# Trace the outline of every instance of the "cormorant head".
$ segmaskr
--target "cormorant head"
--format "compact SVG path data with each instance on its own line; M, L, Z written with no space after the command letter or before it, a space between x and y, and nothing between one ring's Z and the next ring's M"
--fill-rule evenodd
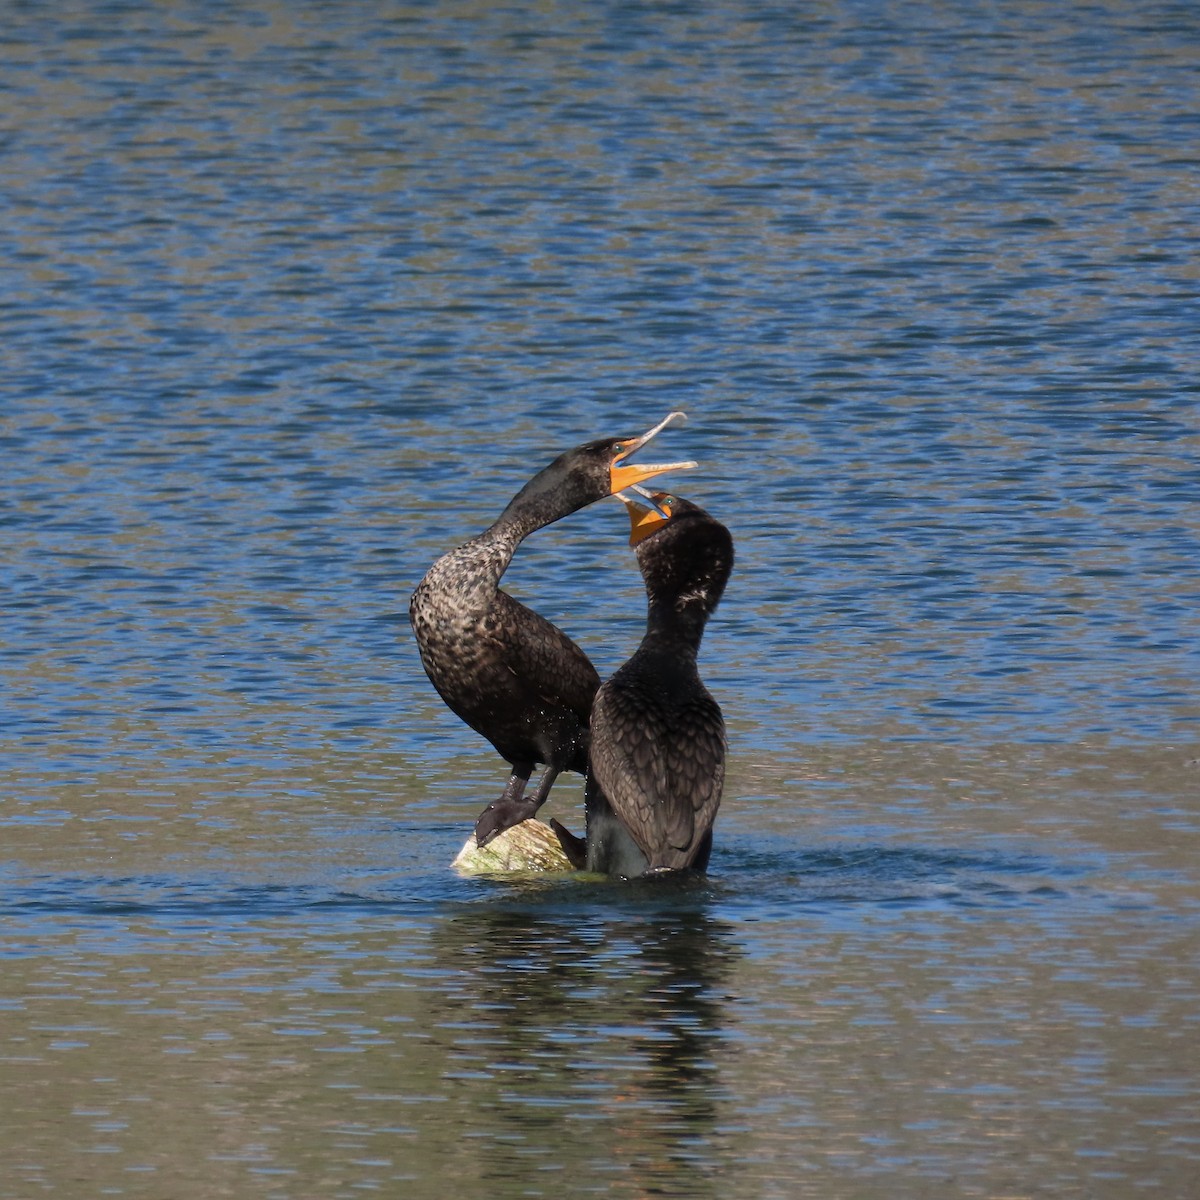
M529 481L512 503L531 510L544 510L543 516L555 511L554 520L607 496L671 471L695 468L698 463L691 461L645 464L627 462L630 456L648 443L662 430L686 419L682 412L673 412L644 434L635 437L611 438L591 441L561 455Z
M671 605L678 613L697 608L707 615L715 609L720 600L732 568L734 555L732 538L727 528L697 505L673 494L658 492L651 493L637 487L638 499L623 494L631 522L630 544L634 547L651 602Z

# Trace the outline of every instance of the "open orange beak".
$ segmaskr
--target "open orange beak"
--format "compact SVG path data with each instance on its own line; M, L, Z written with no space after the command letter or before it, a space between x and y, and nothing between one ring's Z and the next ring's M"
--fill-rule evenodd
M659 492L652 493L644 492L639 488L638 493L645 497L644 501L622 494L618 497L626 504L631 524L630 545L634 547L671 519L672 513L671 498L667 493Z
M617 456L610 465L610 487L613 494L667 472L695 468L698 464L694 461L652 464L627 464L625 460L633 453L651 441L659 432L673 424L681 423L687 419L684 413L677 411L669 414L664 420L641 436L623 443Z

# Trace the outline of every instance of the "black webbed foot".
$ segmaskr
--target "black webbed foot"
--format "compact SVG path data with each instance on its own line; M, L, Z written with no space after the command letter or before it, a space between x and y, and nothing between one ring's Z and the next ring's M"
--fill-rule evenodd
M556 819L551 818L549 824L557 836L564 853L572 866L578 870L585 869L587 860L587 844L586 839L580 838L572 833Z
M504 795L485 809L476 822L475 833L477 846L482 847L507 830L534 816L539 808L532 798L514 798Z

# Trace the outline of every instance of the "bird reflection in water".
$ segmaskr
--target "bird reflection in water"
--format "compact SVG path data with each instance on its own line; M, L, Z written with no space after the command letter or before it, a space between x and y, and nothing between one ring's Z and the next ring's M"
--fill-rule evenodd
M437 995L434 1025L456 1037L447 1054L456 1072L471 1067L471 1103L488 1148L486 1173L511 1175L511 1147L527 1145L519 1164L528 1170L530 1138L569 1170L620 1177L661 1194L708 1195L721 1160L716 1129L721 1096L720 1063L726 996L721 988L739 953L730 928L707 912L708 886L698 879L655 878L624 887L614 906L611 888L597 906L511 903L473 907L440 923L435 936L435 956L442 970L454 966L455 986Z

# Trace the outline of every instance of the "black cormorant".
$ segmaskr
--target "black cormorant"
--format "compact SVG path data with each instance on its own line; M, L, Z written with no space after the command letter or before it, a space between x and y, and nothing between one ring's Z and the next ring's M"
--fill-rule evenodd
M589 777L586 792L587 847L553 822L569 858L595 872L632 877L659 870L706 869L712 845L712 827L722 794L726 743L722 712L698 676L697 655L705 625L721 598L733 564L733 544L728 529L693 503L665 493L644 494L651 504L625 497L631 520L631 536L648 597L647 629L638 650L598 691L592 709Z

